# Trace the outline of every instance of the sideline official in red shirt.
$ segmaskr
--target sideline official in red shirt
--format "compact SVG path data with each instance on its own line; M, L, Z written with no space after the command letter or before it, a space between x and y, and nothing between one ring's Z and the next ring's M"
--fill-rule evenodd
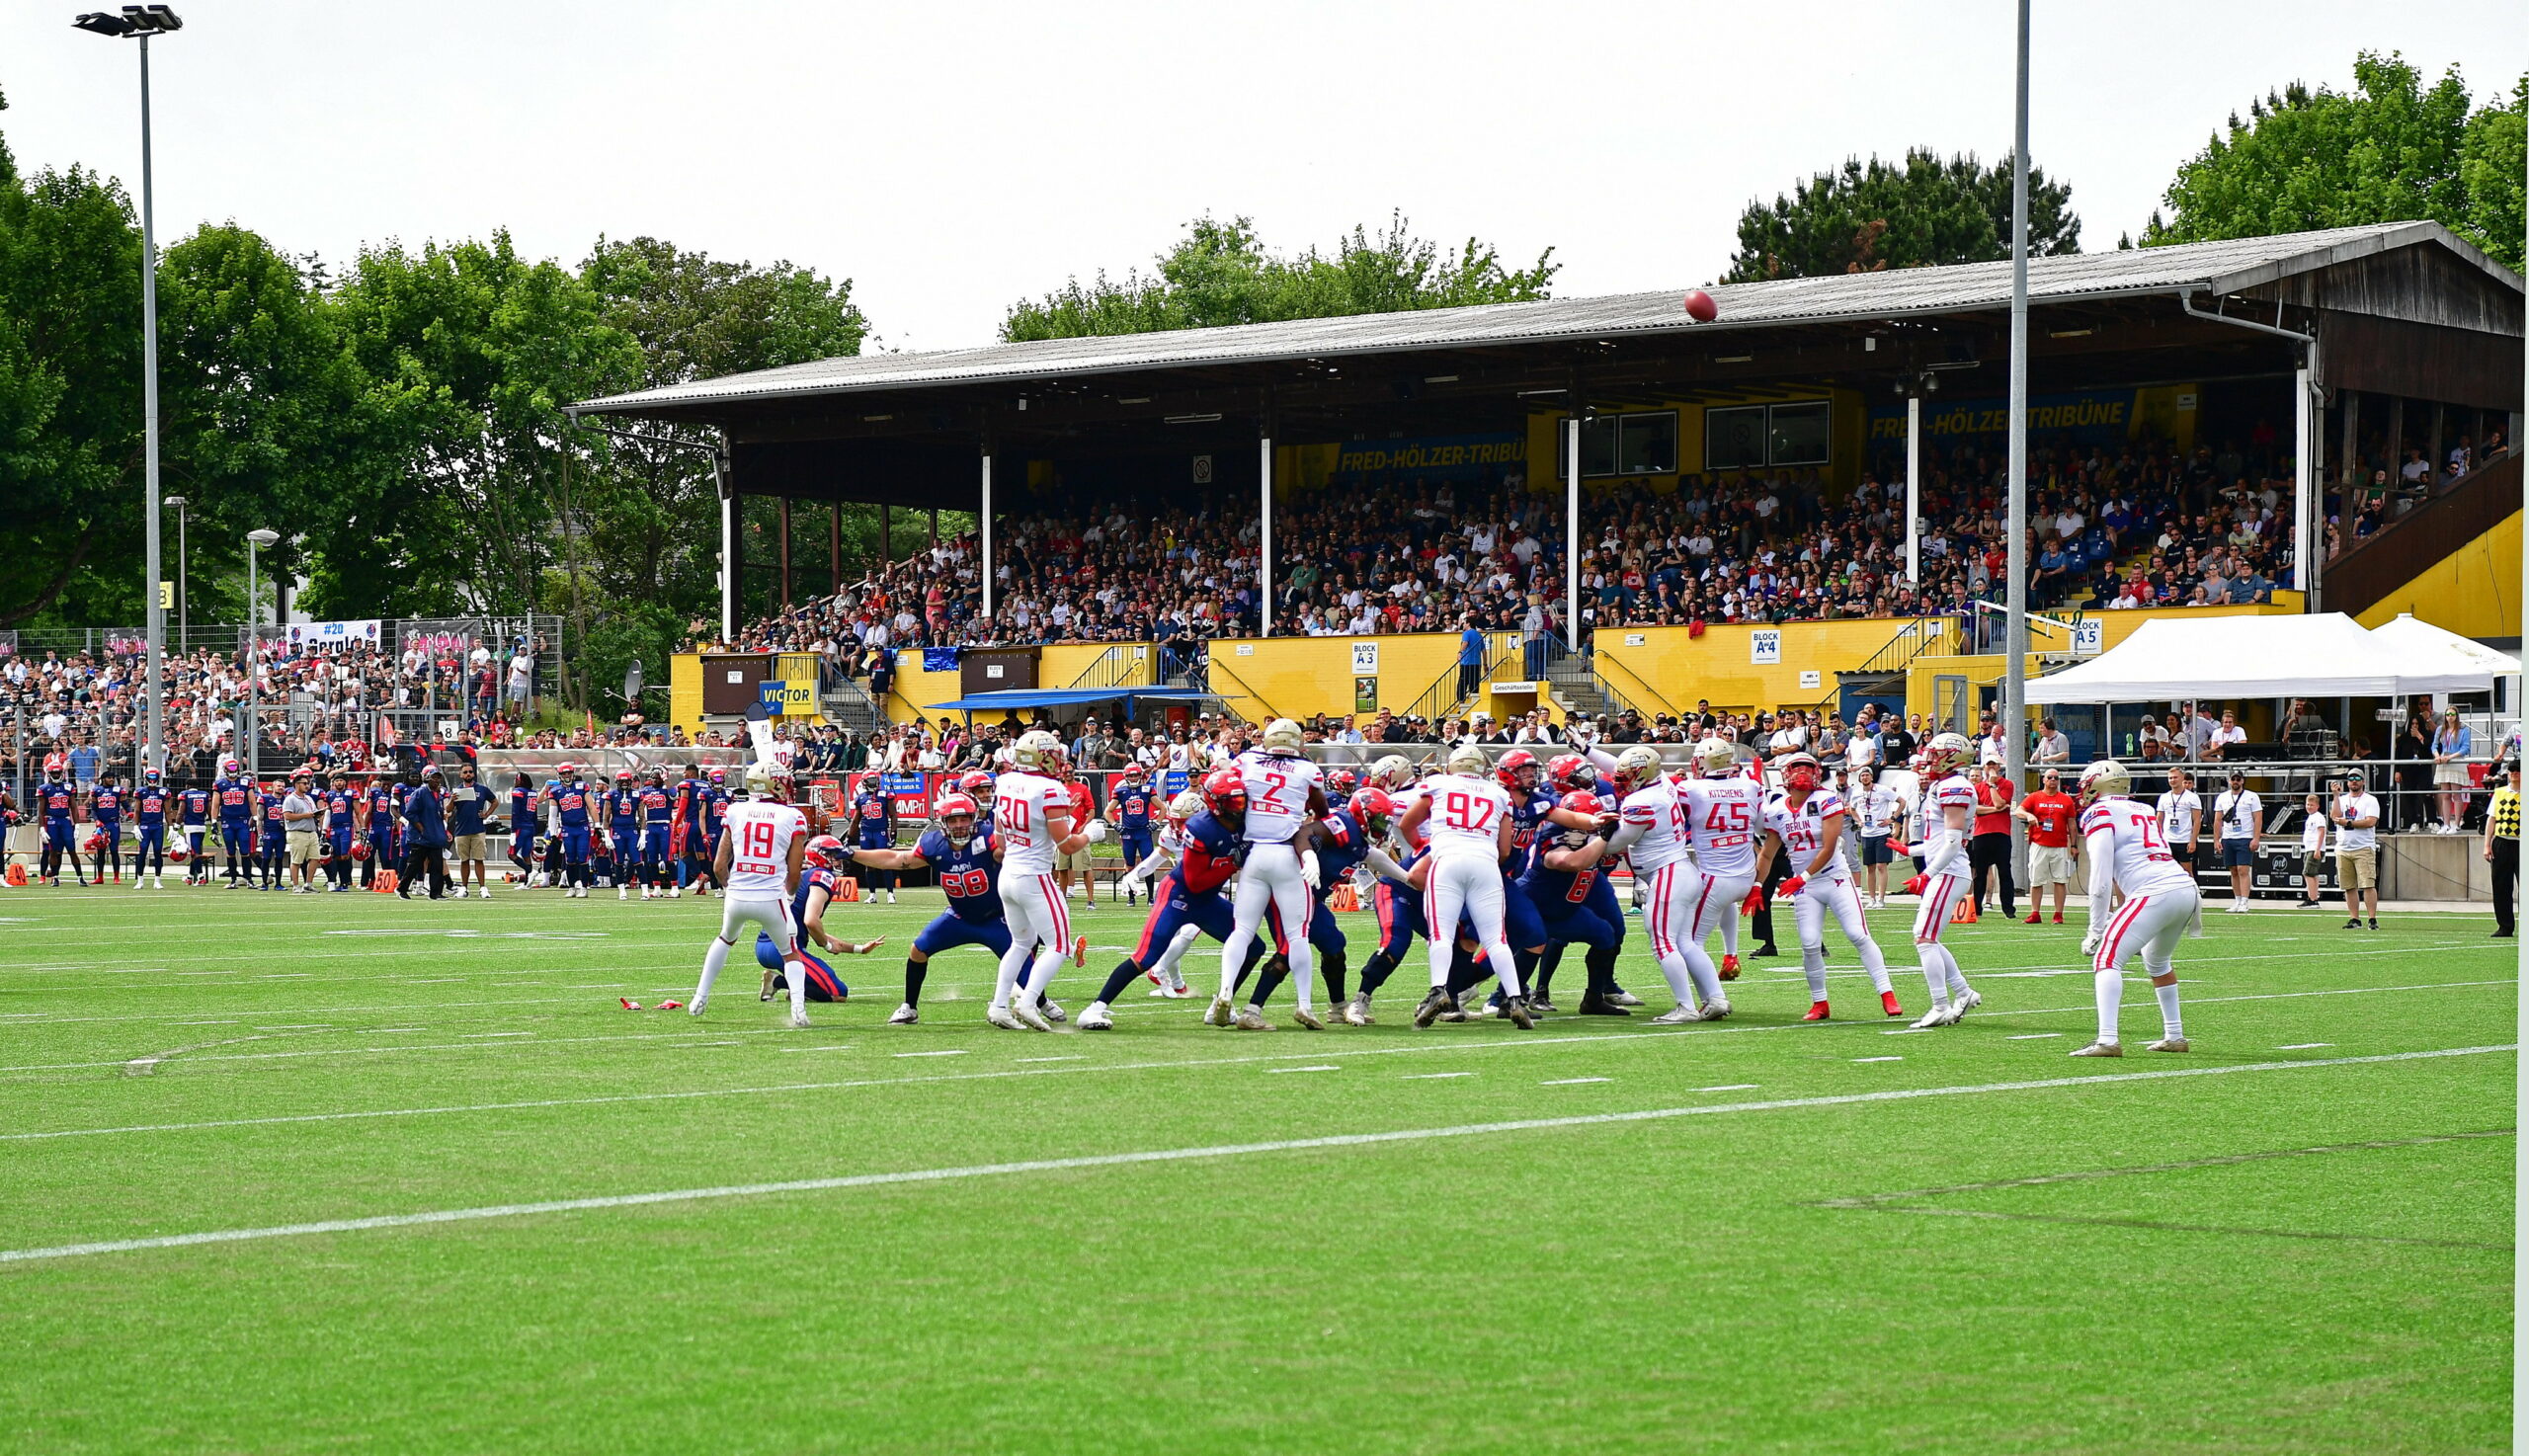
M2063 791L2060 770L2050 768L2043 771L2040 789L2025 796L2012 813L2030 826L2030 880L2031 912L2025 924L2040 924L2045 888L2054 886L2054 923L2062 924L2066 898L2075 870L2074 833L2080 807L2075 798Z
M2004 916L2015 916L2015 891L2011 859L2011 815L2016 795L2014 786L2006 779L2002 763L1989 762L1985 764L1975 785L1976 803L1969 847L1972 884L1977 911L1981 915L1986 903L1987 870L1998 876L1999 905Z

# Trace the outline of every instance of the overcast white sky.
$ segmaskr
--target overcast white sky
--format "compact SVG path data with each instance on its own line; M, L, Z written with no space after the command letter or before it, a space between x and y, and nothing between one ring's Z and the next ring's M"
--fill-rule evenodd
M1721 271L1741 206L1845 157L1924 145L1999 157L2010 143L2011 7L1994 0L1935 5L1457 4L717 6L626 0L585 5L480 0L382 5L179 0L188 29L154 45L160 235L232 218L287 249L347 261L365 241L463 238L508 225L524 250L578 261L596 236L654 234L727 258L794 261L848 279L885 345L926 350L988 342L1008 303L1081 275L1145 263L1199 212L1251 214L1269 243L1294 248L1402 208L1427 235L1487 238L1520 261L1555 246L1562 296L1695 284ZM2529 12L2518 3L2073 3L2037 5L2031 156L2072 185L2089 250L2142 223L2173 169L2236 108L2292 78L2347 86L2357 48L2400 49L2431 74L2456 61L2482 97L2529 68ZM138 159L134 47L73 31L79 0L10 0L0 12L0 127L25 168L80 162L136 182Z

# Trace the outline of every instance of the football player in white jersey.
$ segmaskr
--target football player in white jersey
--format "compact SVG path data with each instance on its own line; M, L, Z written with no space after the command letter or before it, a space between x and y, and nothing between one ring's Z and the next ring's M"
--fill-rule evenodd
M1052 1030L1040 1002L1058 966L1075 949L1066 901L1053 876L1058 858L1103 839L1101 823L1073 826L1070 789L1056 776L1065 751L1054 734L1036 729L1020 736L1013 751L1014 767L997 777L994 788L994 850L1002 859L1000 891L1012 944L1003 957L985 1019L1003 1029Z
M2180 1054L2190 1049L2183 1033L2172 952L2181 934L2200 924L2200 893L2194 877L2169 851L2159 810L2132 800L2128 769L2114 761L2099 761L2085 768L2079 784L2084 806L2080 822L2090 863L2088 894L2090 928L2082 944L2092 957L2099 1027L2097 1041L2071 1054L2080 1057L2122 1057L2118 1026L2125 960L2139 954L2152 983L2162 1014L2163 1036L2147 1050ZM2111 913L2110 898L2120 890L2124 899Z
M1956 901L1967 891L1970 873L1965 844L1975 805L1975 790L1960 771L1976 751L1963 735L1948 731L1935 736L1925 750L1920 806L1923 836L1915 852L1923 869L1906 883L1907 892L1921 897L1913 930L1932 1006L1914 1025L1917 1030L1954 1024L1981 1002L1981 996L1968 985L1954 955L1939 940Z
M1654 1018L1654 1023L1669 1024L1725 1017L1731 1011L1712 961L1702 946L1703 930L1718 914L1706 905L1707 879L1686 856L1692 841L1691 812L1682 784L1668 777L1657 748L1634 744L1618 756L1612 776L1622 799L1617 830L1609 843L1609 851L1629 854L1636 879L1650 881L1643 912L1655 958L1677 1003L1673 1010Z
M1790 872L1774 889L1775 899L1791 897L1806 978L1814 1001L1803 1020L1822 1021L1830 1018L1823 928L1826 915L1832 913L1867 970L1887 1015L1903 1015L1882 953L1869 932L1862 900L1841 849L1850 815L1842 798L1823 785L1822 766L1812 755L1800 751L1778 762L1785 788L1768 799L1765 807L1766 837L1756 865L1760 884L1777 854L1787 854Z
M1513 832L1509 795L1492 775L1490 759L1469 742L1450 751L1444 772L1428 782L1428 791L1403 812L1398 822L1399 837L1410 846L1427 835L1430 850L1415 872L1425 874L1424 905L1431 988L1414 1014L1414 1025L1424 1028L1456 1007L1447 984L1461 914L1505 993L1504 1015L1524 1030L1535 1024L1506 933L1506 885L1500 864L1509 854Z
M1308 927L1314 909L1312 893L1321 882L1314 843L1320 820L1329 812L1316 764L1304 756L1304 732L1295 720L1279 717L1264 727L1258 749L1239 754L1233 764L1244 781L1249 803L1242 836L1249 849L1237 880L1232 932L1223 944L1220 987L1213 1012L1226 1015L1248 951L1271 908L1284 927ZM1304 1028L1323 1029L1324 1022L1313 1013L1314 954L1304 933L1293 933L1286 950L1295 1000L1294 1020Z
M748 797L728 807L714 868L717 881L725 887L722 928L707 951L700 978L687 1010L695 1017L703 1013L715 981L744 926L762 930L781 956L790 1002L790 1025L803 1028L809 1024L805 1010L807 970L798 953L798 930L790 914L808 839L806 817L786 803L789 775L785 766L762 762L748 768L744 782Z
M1758 909L1756 849L1763 832L1764 786L1742 770L1730 741L1710 736L1696 745L1693 755L1694 773L1678 780L1678 797L1688 807L1694 864L1709 882L1689 933L1699 945L1713 928L1722 930L1725 956L1719 973L1724 980L1737 978L1738 915Z
M1200 791L1189 788L1181 791L1169 804L1165 819L1154 838L1152 852L1128 871L1125 884L1118 888L1148 892L1155 881L1181 860L1190 843L1186 822L1206 809ZM1202 933L1200 927L1190 922L1179 928L1157 962L1147 968L1154 998L1184 999L1192 995L1180 970L1181 961Z

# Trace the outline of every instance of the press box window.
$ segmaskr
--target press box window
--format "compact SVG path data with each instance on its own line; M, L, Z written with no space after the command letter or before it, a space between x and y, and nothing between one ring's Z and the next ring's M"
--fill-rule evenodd
M1825 400L1787 404L1707 409L1705 413L1705 468L1709 471L1829 463L1832 405Z
M1765 406L1705 410L1705 469L1711 471L1762 467L1766 462L1767 426Z
M1769 448L1768 463L1775 466L1825 464L1829 462L1831 405L1824 401L1769 406L1768 411Z
M1646 474L1668 474L1676 472L1676 416L1673 411L1603 416L1585 421L1581 445L1583 475L1589 477Z

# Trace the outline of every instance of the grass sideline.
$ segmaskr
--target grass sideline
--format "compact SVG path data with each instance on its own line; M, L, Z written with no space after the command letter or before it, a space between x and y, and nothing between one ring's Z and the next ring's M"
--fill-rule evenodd
M879 955L839 962L856 995L803 1032L783 1027L736 963L706 1018L617 1009L689 993L717 906L525 895L431 906L367 895L25 890L0 895L0 1316L8 1364L0 1435L13 1450L748 1451L2438 1451L2499 1448L2509 1422L2513 956L2481 917L2423 916L2353 933L2324 912L2218 916L2179 954L2194 1055L2073 1062L2092 1023L2079 930L1987 922L1952 932L1988 1005L1958 1029L1913 1034L1880 1017L1849 951L1831 935L1839 1021L1809 1027L1796 960L1753 961L1731 1022L1674 1029L1572 1017L1410 1029L1413 966L1389 986L1379 1026L1252 1036L1197 1025L1198 1005L1126 999L1112 1034L1010 1035L980 1024L991 963L973 950L938 962L919 1027L889 1028L906 945L938 901L838 907L847 933L889 936ZM1138 913L1102 907L1080 918L1098 950L1055 991L1073 1010L1139 929ZM1872 917L1910 1010L1922 999L1899 909ZM1622 974L1647 999L1660 987L1636 929ZM2138 976L2127 994L2128 1045L2158 1024Z

